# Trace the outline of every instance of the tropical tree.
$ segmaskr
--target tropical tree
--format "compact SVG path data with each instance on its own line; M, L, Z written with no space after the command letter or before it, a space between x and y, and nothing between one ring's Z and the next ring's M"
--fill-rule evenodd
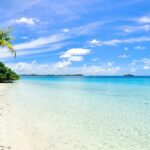
M14 54L14 57L16 57L16 52L12 45L11 40L12 42L12 37L10 37L10 34L11 30L9 29L5 30L0 30L0 46L5 48L6 47L10 52ZM18 80L19 78L19 76L13 71L9 68L5 66L1 61L0 64L0 82L11 82L15 80Z
M8 29L4 30L0 30L0 46L2 47L6 47L10 52L14 54L15 58L16 56L16 52L14 48L13 47L11 42L13 38L10 36L11 29Z

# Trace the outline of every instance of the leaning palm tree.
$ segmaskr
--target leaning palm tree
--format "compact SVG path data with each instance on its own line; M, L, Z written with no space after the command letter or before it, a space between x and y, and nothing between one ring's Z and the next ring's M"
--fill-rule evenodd
M16 52L12 45L11 40L12 42L12 37L10 35L11 30L9 29L5 29L7 30L0 30L0 46L2 47L6 47L10 52L14 54L15 58L16 56Z
M19 78L19 76L13 71L9 68L5 66L1 61L0 63L0 83L5 82L13 82L14 80L18 80ZM0 46L2 47L6 47L10 52L14 54L15 58L16 56L16 52L12 45L11 40L12 42L12 37L10 37L10 31L12 30L8 29L6 30L0 30Z

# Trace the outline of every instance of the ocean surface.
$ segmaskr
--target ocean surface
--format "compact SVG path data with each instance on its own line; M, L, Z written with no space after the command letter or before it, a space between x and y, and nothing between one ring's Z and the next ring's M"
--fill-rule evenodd
M17 104L24 114L24 119L26 123L26 129L30 131L32 137L37 143L41 143L43 146L42 150L150 150L150 77L83 77L56 77L40 76L38 77L24 76L17 82L9 85L9 90L8 99Z

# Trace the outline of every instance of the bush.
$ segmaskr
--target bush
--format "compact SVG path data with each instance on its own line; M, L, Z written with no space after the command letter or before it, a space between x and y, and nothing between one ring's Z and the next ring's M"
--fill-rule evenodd
M13 71L9 68L5 66L1 61L0 64L0 83L13 82L14 80L18 80L19 78L19 76Z

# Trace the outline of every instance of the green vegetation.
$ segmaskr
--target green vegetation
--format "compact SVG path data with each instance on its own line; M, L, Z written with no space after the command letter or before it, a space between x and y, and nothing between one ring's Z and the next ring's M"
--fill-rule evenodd
M9 68L8 67L4 67L6 66L1 62L0 63L0 82L2 83L7 82L11 82L15 80L18 80L19 78L19 76ZM10 37L10 34L11 30L9 29L5 30L0 30L0 46L5 48L6 47L13 55L14 53L14 57L16 57L16 52L13 47L11 41L12 41L12 37Z
M19 78L19 76L9 68L8 67L4 67L6 66L1 62L0 63L0 82L2 83L11 82L15 80L18 80Z

